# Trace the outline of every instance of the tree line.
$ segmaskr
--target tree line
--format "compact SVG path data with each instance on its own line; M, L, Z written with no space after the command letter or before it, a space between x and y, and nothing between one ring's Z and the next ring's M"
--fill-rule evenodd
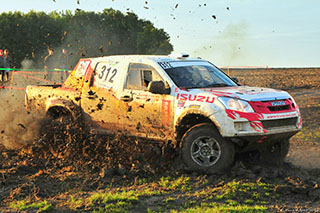
M28 59L34 61L36 66L42 68L44 58L47 54L47 49L52 48L58 53L63 47L68 51L71 56L73 66L81 57L93 57L120 54L169 54L173 49L169 36L163 29L157 29L150 21L139 19L137 15L131 12L123 13L113 9L105 9L101 12L89 12L81 10L60 12L55 11L50 13L31 11L27 13L17 12L0 13L0 48L9 50L13 59L14 66L19 68L23 59Z

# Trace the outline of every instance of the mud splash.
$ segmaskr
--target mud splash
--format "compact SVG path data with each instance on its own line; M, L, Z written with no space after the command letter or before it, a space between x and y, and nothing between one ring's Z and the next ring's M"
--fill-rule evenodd
M0 93L1 104L0 107L0 130L1 132L0 139L1 137L0 144L7 148L14 149L19 148L26 145L31 144L33 140L38 134L39 121L42 119L36 114L28 114L24 107L24 92L19 91L15 90L1 90Z
M49 165L53 167L62 167L71 166L79 172L78 168L85 169L92 171L97 171L109 169L127 171L131 171L143 168L143 170L152 173L165 169L169 164L169 162L175 153L170 147L161 146L148 141L143 141L133 137L129 137L122 135L103 135L90 133L79 120L73 120L70 118L47 118L41 120L40 124L39 135L31 146L25 148L33 160L42 163L45 161L45 165Z

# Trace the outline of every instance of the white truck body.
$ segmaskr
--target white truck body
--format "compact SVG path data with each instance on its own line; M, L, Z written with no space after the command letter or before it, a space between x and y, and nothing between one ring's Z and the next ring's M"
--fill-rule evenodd
M259 148L263 144L267 146L273 142L288 139L302 128L301 116L297 105L294 100L287 92L273 89L252 87L239 85L211 63L201 59L192 59L185 57L130 55L128 56L111 56L95 58L81 59L65 83L60 87L28 86L26 94L26 104L29 109L34 108L44 112L49 112L52 108L64 107L71 111L72 105L81 108L82 115L87 125L94 129L112 132L120 132L124 134L163 141L170 142L176 147L182 147L185 134L193 127L201 123L211 124L222 138L235 145L235 150L240 152ZM151 82L155 82L156 88L160 87L159 91L153 91ZM183 77L184 74L189 74L189 77Z

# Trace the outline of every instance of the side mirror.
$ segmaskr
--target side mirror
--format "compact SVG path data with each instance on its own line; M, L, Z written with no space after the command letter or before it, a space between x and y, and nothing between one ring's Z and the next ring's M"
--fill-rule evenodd
M239 84L239 82L238 78L234 77L231 77L231 78L235 83Z
M148 91L155 94L170 94L170 87L168 90L165 86L165 83L162 81L151 81L150 83L149 81L148 87Z

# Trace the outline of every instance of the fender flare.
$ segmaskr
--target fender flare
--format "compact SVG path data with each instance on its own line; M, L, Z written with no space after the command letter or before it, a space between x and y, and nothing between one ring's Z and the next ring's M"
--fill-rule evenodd
M189 114L197 114L205 117L208 118L217 129L219 132L220 134L221 130L221 127L219 123L218 122L215 117L215 113L210 113L197 109L187 109L183 111L176 120L174 128L175 134L177 139L178 137L178 132L177 128L181 125L181 121Z

